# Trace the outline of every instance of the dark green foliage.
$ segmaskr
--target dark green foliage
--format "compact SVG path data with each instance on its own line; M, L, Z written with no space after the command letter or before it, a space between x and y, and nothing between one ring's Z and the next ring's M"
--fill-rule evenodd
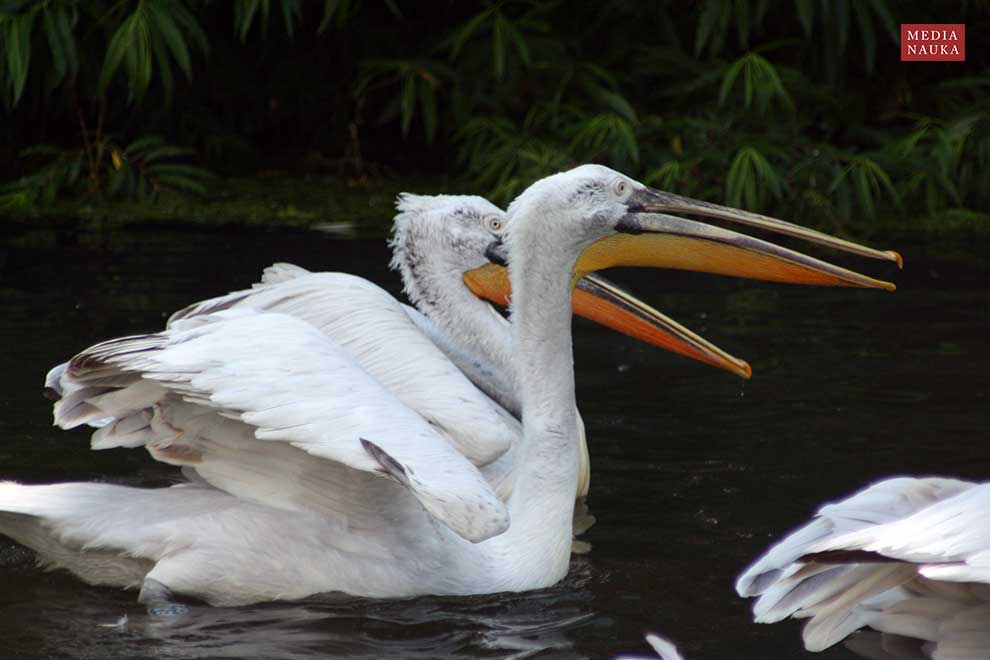
M136 197L142 200L153 200L163 189L206 195L204 181L211 176L208 171L176 160L192 155L192 150L168 145L160 136L142 136L125 146L119 146L110 138L95 143L88 140L85 147L63 149L51 146L42 146L25 149L21 157L43 164L31 174L0 187L0 206L8 207L29 208L38 203L51 204L59 193L73 189L106 194L113 197Z
M980 36L990 33L990 7L981 2L933 3L913 0L667 0L656 2L565 3L558 0L501 0L473 3L354 0L118 0L0 0L0 83L5 111L0 148L16 151L35 143L66 145L30 151L0 175L22 177L4 188L6 203L45 203L60 191L74 189L102 195L149 195L164 187L202 193L205 172L173 159L195 156L217 170L243 174L256 168L335 172L357 180L401 168L455 173L468 184L504 203L535 178L581 162L600 161L664 189L782 215L835 230L865 224L880 214L916 215L990 209L990 67ZM900 63L898 42L900 22L967 22L970 46L967 63ZM192 148L193 152L135 138L155 134Z

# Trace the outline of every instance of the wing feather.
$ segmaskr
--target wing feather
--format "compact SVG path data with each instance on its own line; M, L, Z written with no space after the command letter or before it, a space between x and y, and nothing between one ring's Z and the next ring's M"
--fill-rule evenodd
M180 321L189 322L213 311L246 307L289 315L307 322L321 331L354 357L358 364L407 406L447 433L461 452L477 465L486 465L505 453L522 432L519 422L476 386L410 318L402 305L383 289L364 279L343 273L300 273L298 267L277 264L256 288L201 302L179 311L169 321L170 326Z
M163 333L111 340L85 350L70 361L67 375L85 389L88 380L134 374L133 389L147 388L140 380L155 382L163 391L254 426L258 440L285 441L313 455L338 462L357 470L382 474L380 461L366 450L361 438L371 441L401 465L408 479L407 487L433 516L470 541L479 541L504 531L508 523L506 509L475 467L444 436L387 391L347 353L307 323L283 314L260 313L249 309L233 309L175 323ZM154 448L164 458L183 465L194 460L197 454L171 449L167 430L162 430ZM124 402L140 398L102 392L96 396ZM65 427L82 423L75 417L56 420ZM99 409L96 413L120 418L119 411Z

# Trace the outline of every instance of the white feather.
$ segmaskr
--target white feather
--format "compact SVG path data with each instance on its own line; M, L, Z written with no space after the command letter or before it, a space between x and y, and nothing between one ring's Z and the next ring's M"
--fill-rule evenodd
M884 646L902 648L906 644L929 657L990 657L990 645L971 635L965 638L951 633L946 623L965 611L986 625L990 618L980 619L990 599L990 485L940 478L897 478L879 482L844 500L821 508L815 519L774 546L736 581L739 595L759 597L753 609L758 622L773 622L789 616L809 619L803 634L806 648L818 651L837 643L858 629L869 628L887 635L878 638L863 636L849 643L869 657L884 657ZM969 642L983 655L952 655ZM929 643L925 646L898 641L906 636Z

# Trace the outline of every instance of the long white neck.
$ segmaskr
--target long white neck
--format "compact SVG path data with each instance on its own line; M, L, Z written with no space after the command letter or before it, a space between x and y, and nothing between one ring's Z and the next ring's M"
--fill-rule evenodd
M494 378L482 384L486 391L514 414L520 410L515 365L511 357L512 353L511 337L508 323L490 308L489 304L473 295L463 282L463 273L458 265L446 263L441 254L415 260L415 268L402 262L416 253L418 246L408 245L401 255L396 255L406 290L416 308L441 329L458 349L480 361Z
M513 237L519 249L511 252L511 277L513 289L512 320L513 351L523 414L524 439L520 466L509 502L511 526L503 536L545 573L548 585L561 579L567 570L570 556L574 496L577 482L579 457L571 331L571 277L577 256L566 251L547 250L536 254L526 247L548 239L537 234L529 237L521 226L520 235Z

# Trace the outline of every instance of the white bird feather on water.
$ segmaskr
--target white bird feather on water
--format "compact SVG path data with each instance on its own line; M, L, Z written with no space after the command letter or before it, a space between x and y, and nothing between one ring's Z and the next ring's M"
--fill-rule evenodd
M656 655L652 656L652 660L685 660L672 642L654 633L650 633L645 636L646 641L654 651ZM613 660L651 660L650 656L629 655L625 655L616 656Z
M917 647L918 657L990 658L990 629L990 485L943 478L900 478L881 481L846 499L823 507L812 521L775 545L738 579L736 587L741 596L758 596L753 610L757 622L772 623L791 616L809 619L802 633L806 649L822 651L861 629L872 629L883 636L861 635L851 638L848 644L869 657L901 657L882 654L884 644L892 648ZM969 654L953 655L968 647Z

